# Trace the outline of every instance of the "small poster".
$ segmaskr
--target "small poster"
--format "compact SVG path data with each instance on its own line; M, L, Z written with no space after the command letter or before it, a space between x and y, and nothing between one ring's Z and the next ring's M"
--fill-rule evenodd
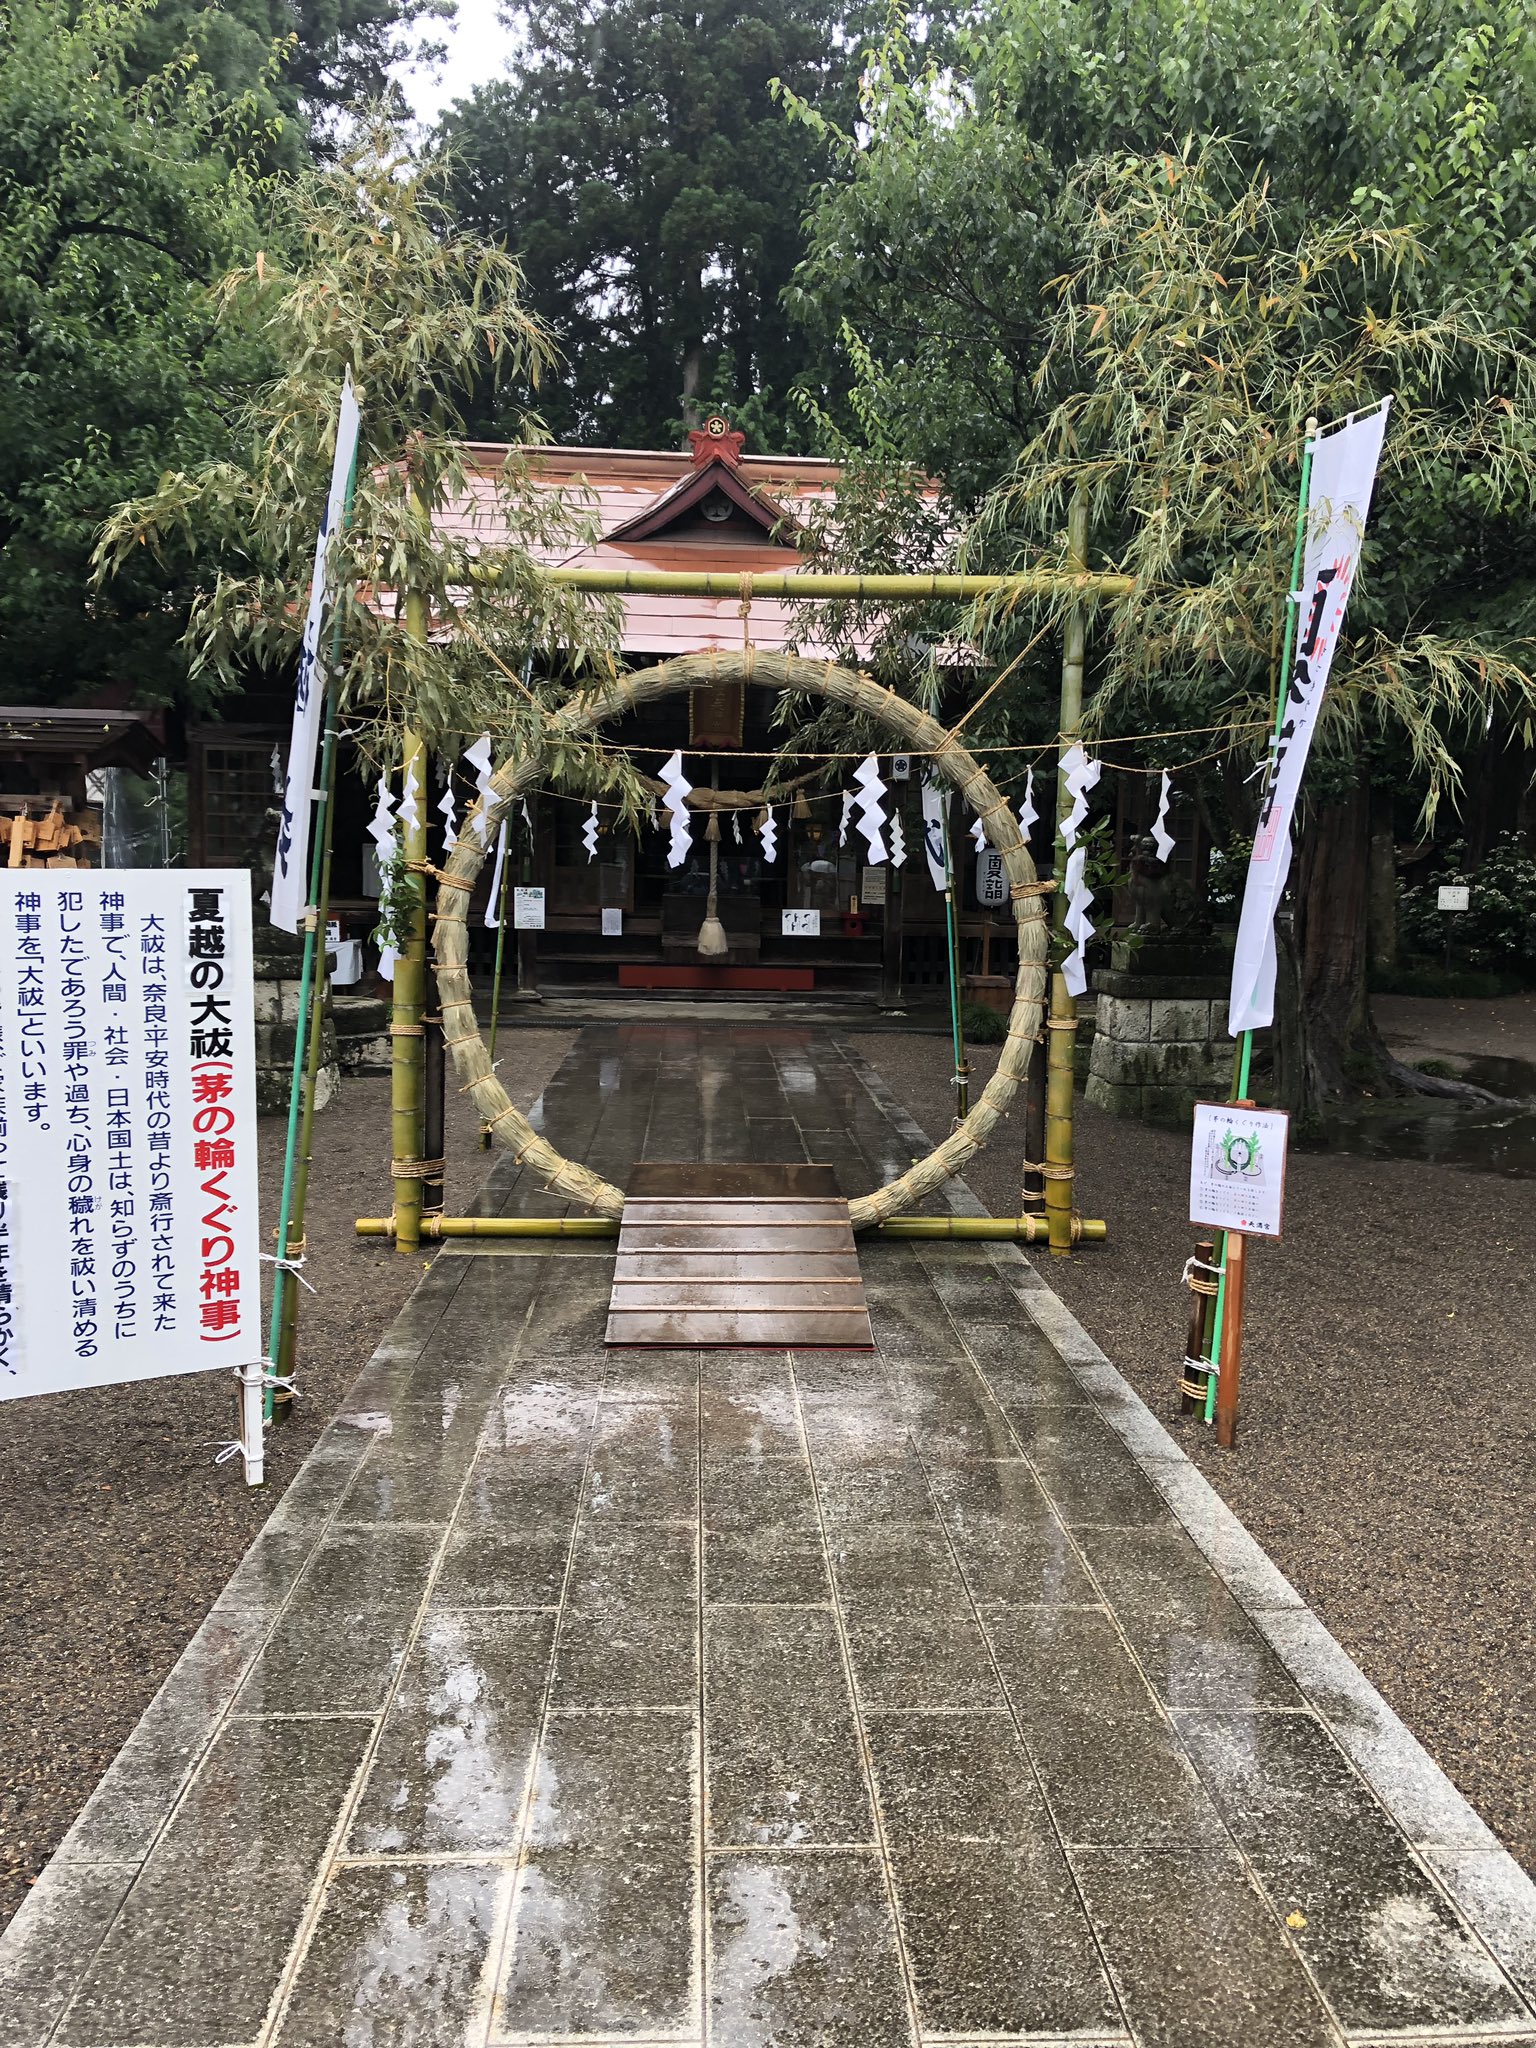
M513 890L514 929L538 931L545 929L545 905L546 893L543 887L519 887Z
M262 1357L250 877L239 870L27 871L0 877L0 1400L256 1363Z
M1002 854L992 847L985 847L976 856L975 885L978 902L985 907L1000 907L1008 901L1008 882Z
M909 754L896 754L891 757L891 780L904 782L910 780L911 758Z
M797 936L820 937L820 909L786 909L782 911L781 935L786 937Z
M1464 912L1470 909L1470 886L1466 884L1439 885L1437 893L1437 908L1443 912Z
M1190 1189L1191 1223L1278 1239L1281 1231L1289 1120L1286 1112L1198 1102L1195 1106Z
M867 907L884 905L887 900L887 872L884 867L867 867L862 868L861 889L861 901Z
M621 937L623 932L623 908L613 907L603 907L601 911L601 934L605 937Z

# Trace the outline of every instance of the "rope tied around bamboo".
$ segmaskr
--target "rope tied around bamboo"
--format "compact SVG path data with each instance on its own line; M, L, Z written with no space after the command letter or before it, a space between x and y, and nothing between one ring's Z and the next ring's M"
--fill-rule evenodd
M490 778L491 798L480 830L463 830L442 874L432 939L446 1046L483 1125L523 1162L547 1175L549 1189L614 1220L623 1214L624 1192L555 1150L511 1103L491 1064L475 1015L468 966L467 912L470 889L507 810L541 778L550 748L588 735L606 721L649 701L726 679L775 690L806 690L893 727L914 752L929 753L938 772L982 818L985 835L1003 860L1018 937L1019 963L1008 1027L996 1070L970 1113L940 1145L897 1178L848 1205L854 1229L867 1229L920 1203L966 1166L1008 1110L1040 1034L1046 985L1047 935L1042 888L1012 812L975 758L930 715L866 676L835 664L753 651L753 658L721 651L681 657L594 688L548 717L544 746L499 764Z

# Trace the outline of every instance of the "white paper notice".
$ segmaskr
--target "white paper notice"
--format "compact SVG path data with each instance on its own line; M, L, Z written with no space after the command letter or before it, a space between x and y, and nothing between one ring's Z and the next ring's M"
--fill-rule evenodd
M1191 1223L1278 1239L1281 1231L1289 1119L1285 1112L1205 1103L1195 1104L1190 1187L1190 1217Z
M261 1354L250 877L240 870L22 871L0 874L0 1399L213 1369L254 1366Z
M620 937L623 932L623 908L605 907L601 911L601 935L607 937Z
M795 909L787 908L782 911L781 936L820 936L820 911L816 909Z
M545 926L545 903L546 893L544 887L515 887L513 891L514 930L543 930Z

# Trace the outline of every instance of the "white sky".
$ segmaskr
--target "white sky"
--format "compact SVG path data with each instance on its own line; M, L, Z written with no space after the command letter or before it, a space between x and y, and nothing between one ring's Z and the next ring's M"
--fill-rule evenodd
M426 68L412 67L404 71L400 82L418 120L429 127L455 99L467 97L474 87L502 75L515 45L514 33L497 20L499 0L457 0L457 18L452 24L432 24L432 32L447 43L447 56L436 77Z

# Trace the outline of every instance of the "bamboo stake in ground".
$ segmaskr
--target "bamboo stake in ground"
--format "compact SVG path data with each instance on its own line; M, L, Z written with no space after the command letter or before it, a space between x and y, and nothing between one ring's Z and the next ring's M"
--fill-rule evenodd
M1235 1449L1237 1439L1243 1330L1246 1233L1233 1231L1227 1233L1224 1265L1225 1319L1221 1335L1216 1415L1217 1443L1223 1449Z
M1059 964L1052 972L1050 1014L1046 1036L1046 1097L1043 1175L1051 1255L1069 1257L1072 1247L1071 1224L1074 1206L1073 1133L1077 1008ZM1051 913L1058 957L1065 943L1067 850L1063 825L1072 803L1060 763L1080 738L1086 649L1086 623L1080 607L1068 615L1064 635L1059 717L1055 860L1056 891ZM1073 572L1086 572L1088 537L1087 498L1079 491L1070 508L1068 533L1069 559Z

